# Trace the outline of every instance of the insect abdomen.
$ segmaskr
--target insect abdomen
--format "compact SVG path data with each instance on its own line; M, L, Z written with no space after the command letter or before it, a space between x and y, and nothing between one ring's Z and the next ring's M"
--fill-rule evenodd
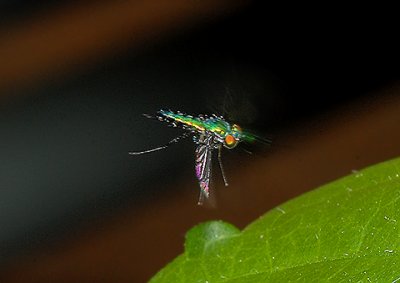
M194 116L183 114L185 113L178 112L176 113L169 110L161 110L158 112L159 116L158 117L160 121L165 121L176 127L180 126L184 129L190 129L198 132L202 132L205 130L204 123L197 118L192 117Z

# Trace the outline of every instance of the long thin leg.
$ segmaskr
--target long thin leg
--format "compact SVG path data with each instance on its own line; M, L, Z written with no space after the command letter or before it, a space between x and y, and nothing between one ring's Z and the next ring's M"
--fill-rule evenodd
M242 150L248 154L252 155L254 153L242 147L241 148Z
M205 196L205 193L204 192L200 190L199 198L198 201L197 205L203 205Z
M186 138L190 136L190 133L185 133L173 139L166 144L162 146L147 150L136 152L129 152L130 155L137 155L149 153L160 150L164 149L168 147L172 144L179 142L179 140Z
M221 171L225 186L229 186L228 185L227 179L225 175L222 163L222 158L221 156L222 148L221 145L218 149L218 160Z

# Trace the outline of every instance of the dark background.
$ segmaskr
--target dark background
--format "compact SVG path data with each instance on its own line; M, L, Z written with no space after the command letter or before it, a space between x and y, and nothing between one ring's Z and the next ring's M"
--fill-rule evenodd
M257 1L177 1L166 4L161 1L27 1L1 2L0 51L0 135L0 278L2 282L143 282L183 250L184 232L201 221L217 219L228 221L242 228L257 217L280 203L315 187L373 163L396 157L399 153L398 53L393 22L388 10L342 7L280 7ZM255 153L248 155L239 149L224 154L225 167L231 186L224 189L218 170L214 170L213 205L197 206L198 189L193 171L193 143L184 141L162 152L133 157L126 153L131 150L140 150L161 145L178 135L180 131L142 117L142 113L153 113L163 107L195 114L218 113L264 136L273 137L274 143L270 149L260 145L246 146Z

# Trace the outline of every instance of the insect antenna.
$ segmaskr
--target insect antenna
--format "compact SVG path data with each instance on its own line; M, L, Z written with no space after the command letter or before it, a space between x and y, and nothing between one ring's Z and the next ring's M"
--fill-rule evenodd
M221 151L222 153L222 149L221 145L218 149L218 160L219 164L223 179L225 186L228 186L228 182L223 168L222 161L222 156Z
M186 138L190 136L190 133L183 133L182 135L175 138L170 141L166 144L165 145L150 149L142 151L132 152L127 152L131 155L139 155L149 153L156 151L158 151L164 149L168 147L172 144L174 144L178 142L182 139Z

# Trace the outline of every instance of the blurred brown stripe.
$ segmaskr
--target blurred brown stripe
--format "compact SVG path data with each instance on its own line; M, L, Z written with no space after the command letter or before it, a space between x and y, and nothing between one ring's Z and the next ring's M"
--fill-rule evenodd
M154 0L130 1L104 1L58 7L55 9L43 11L32 18L10 27L4 27L0 32L0 90L15 86L34 82L63 71L71 71L95 60L127 45L139 45L152 40L156 40L167 33L185 28L201 20L205 21L231 11L248 1L210 0L193 1L183 0Z
M314 120L291 130L284 139L291 147L270 148L271 154L267 157L242 155L239 164L227 165L231 186L225 189L221 180L217 181L219 176L215 178L214 189L218 199L218 208L214 209L196 206L197 188L193 177L178 181L165 191L172 191L180 189L180 193L165 197L161 195L141 208L136 207L122 212L94 225L90 225L51 247L44 247L35 253L16 258L7 265L0 266L0 283L85 282L121 283L130 282L144 282L165 264L182 252L185 232L197 223L212 219L222 219L242 228L271 208L289 199L324 183L375 163L399 156L400 133L399 129L400 85L395 85L377 93L374 100L368 99L350 104L318 118L324 126L314 127Z

